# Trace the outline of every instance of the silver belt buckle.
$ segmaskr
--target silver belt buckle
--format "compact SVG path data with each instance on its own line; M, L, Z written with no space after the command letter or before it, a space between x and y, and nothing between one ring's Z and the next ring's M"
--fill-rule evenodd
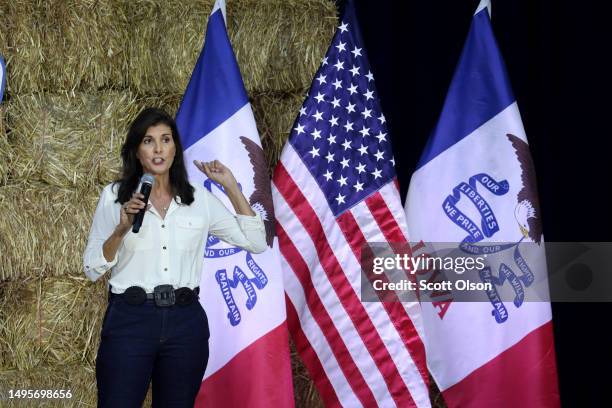
M160 307L166 307L171 306L175 304L175 295L174 290L172 285L159 285L154 288L154 296L155 304Z

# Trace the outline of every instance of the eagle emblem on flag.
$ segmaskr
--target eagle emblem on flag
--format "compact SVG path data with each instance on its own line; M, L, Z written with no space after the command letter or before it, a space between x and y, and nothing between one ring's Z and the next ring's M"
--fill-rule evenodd
M254 190L249 199L249 204L255 212L259 213L263 220L266 232L266 242L271 249L275 235L274 219L274 212L270 180L266 171L266 165L264 151L259 145L247 137L241 136L240 139L248 153L249 158L253 169L253 178Z
M514 215L522 234L525 238L529 237L535 243L540 244L542 235L542 225L539 218L540 208L538 196L536 188L535 167L529 151L529 147L527 143L518 137L512 134L507 134L507 137L511 143L514 149L521 168L521 173L522 189L518 192L517 197L518 203L515 209Z

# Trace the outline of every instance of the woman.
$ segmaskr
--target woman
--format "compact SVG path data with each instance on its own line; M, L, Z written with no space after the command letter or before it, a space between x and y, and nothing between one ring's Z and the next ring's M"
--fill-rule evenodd
M208 360L208 322L198 298L202 261L207 234L212 234L233 245L258 254L266 249L264 223L249 206L230 170L217 161L206 163L194 161L195 166L212 180L222 185L237 215L233 215L218 199L204 188L188 182L179 135L174 120L164 112L156 109L146 109L132 123L122 150L123 169L122 178L104 188L97 206L84 256L85 273L93 282L110 270L109 302L101 329L101 339L96 362L96 374L98 390L98 407L141 407L151 380L153 387L153 406L193 407ZM151 174L155 178L147 207L137 189L143 172ZM133 234L132 225L135 215L144 208L145 214L140 231Z

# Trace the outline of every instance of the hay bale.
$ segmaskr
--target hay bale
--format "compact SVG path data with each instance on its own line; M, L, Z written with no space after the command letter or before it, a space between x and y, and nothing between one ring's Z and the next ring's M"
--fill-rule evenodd
M337 25L337 10L333 0L242 0L228 2L228 29L247 90L251 93L270 91L294 92L309 87L314 75L320 64L330 43Z
M173 116L181 100L181 95L174 94L136 98L131 93L106 92L97 94L78 93L74 94L35 94L20 96L11 100L8 104L8 125L11 129L12 153L15 157L12 164L11 179L20 181L43 182L60 187L89 188L115 180L120 174L121 163L120 150L126 136L130 124L140 111L146 107L160 107Z
M102 320L107 303L106 277L100 282L93 284L83 277L57 277L53 278L34 278L0 283L0 397L7 397L8 389L71 389L72 399L37 400L47 406L96 406L95 360L99 343ZM151 394L150 389L144 406L151 406ZM18 406L22 401L7 401Z
M101 187L90 190L74 190L45 185L21 183L23 184L4 186L0 187L0 210L4 216L0 218L0 280L13 279L28 277L69 275L84 276L82 270L82 256Z
M287 93L275 93L271 92L258 94L254 95L251 101L257 125L270 172L271 172L276 164L289 135L300 108L305 98L305 91L301 92Z
M182 94L168 94L137 98L128 93L109 92L96 95L78 93L72 96L66 95L33 94L14 98L8 105L8 125L11 129L11 139L13 147L10 151L15 157L11 166L11 180L41 182L64 188L90 188L110 182L119 176L121 163L120 150L130 123L143 108L149 106L159 107L174 115L181 100ZM252 100L255 115L270 169L275 165L304 98L304 92L288 93L268 93L255 94Z
M156 107L162 109L167 112L170 116L175 117L183 95L180 93L178 94L171 94L149 95L144 96L137 99L137 103L140 109L143 109L147 107Z
M172 93L183 94L201 48L208 16L215 1L210 0L198 1L134 0L123 3L124 12L130 24L128 32L129 39L124 46L129 56L126 75L131 89L141 95Z
M7 64L7 72L6 91L14 94L28 90L37 90L42 87L46 76L43 72L44 68L43 46L42 33L36 29L36 23L41 17L34 2L1 2L0 7L0 14L3 19L3 30L5 37L2 46L3 55Z
M132 89L139 94L183 93L202 46L207 19L213 4L212 0L187 2L159 0L137 0L128 2L113 0L55 0L47 1L2 2L0 15L5 23L0 33L1 47L8 62L10 80L7 87L12 94L48 91L89 91L101 89ZM308 86L332 37L337 21L335 3L330 0L236 0L228 2L228 29L248 92L296 90Z
M99 342L100 327L106 304L106 287L102 283L94 285L83 276L65 276L49 278L29 278L18 281L11 281L0 284L0 317L0 351L0 367L4 370L27 370L39 366L82 364L93 368Z
M84 89L121 88L126 85L125 71L127 64L126 44L128 23L121 7L117 7L114 0L53 0L49 1L15 1L5 2L0 6L7 43L5 56L9 62L8 66L10 79L7 83L9 91L13 94L33 92Z
M41 366L27 370L6 370L0 369L0 395L3 399L3 407L23 407L27 406L46 407L96 407L97 391L95 379L95 369L88 365L57 365L53 366ZM12 390L70 390L72 397L61 399L8 399L8 391Z
M9 175L9 172L12 167L13 163L13 150L9 144L7 137L5 123L4 119L5 115L5 106L0 104L0 185L4 185Z
M95 370L95 358L99 343L99 335L106 302L106 286L101 282L92 284L82 277L56 277L52 278L32 278L0 283L0 394L6 396L8 389L70 389L73 396L70 400L45 400L52 406L95 405L96 399ZM309 379L305 369L292 346L292 361L296 406L312 408L323 406L314 385ZM150 390L144 406L150 406L151 396Z
M337 22L335 3L329 0L234 0L227 3L228 32L237 57L246 87L249 93L271 90L291 90L300 89L308 86L331 40ZM140 94L183 93L202 47L208 17L214 2L210 0L199 2L168 2L164 0L136 0L125 4L125 14L130 22L128 52L129 58L127 75L131 89Z
M7 124L11 132L10 139L14 148L15 158L12 173L12 179L22 181L42 181L59 187L92 186L109 182L118 176L121 163L120 158L120 148L125 138L129 124L141 109L132 95L128 93L107 92L94 95L81 93L73 94L36 94L19 96L11 100L7 105Z
M6 370L0 369L0 399L4 398L2 407L17 407L21 408L25 406L50 407L64 408L69 407L97 407L97 389L95 375L95 367L91 365L76 364L72 365L41 366L27 370ZM27 400L21 399L8 399L8 392L12 390L70 390L72 398ZM142 406L150 407L152 402L151 387ZM32 404L34 400L36 405L25 405L25 400Z

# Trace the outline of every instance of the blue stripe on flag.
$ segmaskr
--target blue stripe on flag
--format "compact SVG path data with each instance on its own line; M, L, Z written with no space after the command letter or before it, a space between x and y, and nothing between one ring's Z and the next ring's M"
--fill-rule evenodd
M176 116L176 120L183 145L185 150L205 136L230 117L247 103L248 99L235 56L232 49L220 8L209 17L204 46L195 67Z
M417 168L422 167L444 151L471 133L515 101L512 92L502 57L497 46L493 33L489 16L486 7L474 16L470 30L443 107L439 121L427 143Z

